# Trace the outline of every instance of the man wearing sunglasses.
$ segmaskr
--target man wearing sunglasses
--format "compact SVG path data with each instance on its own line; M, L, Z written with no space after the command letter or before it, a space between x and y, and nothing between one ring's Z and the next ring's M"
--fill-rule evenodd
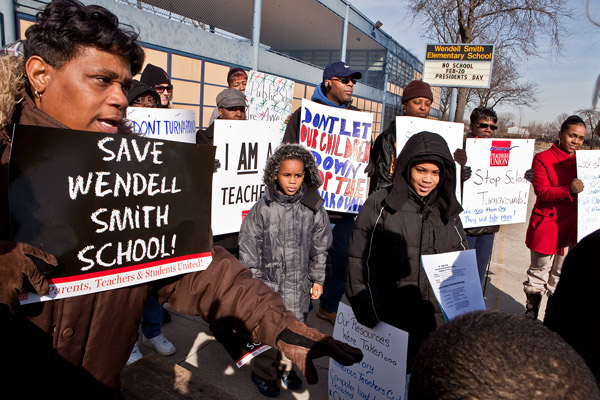
M153 88L160 96L160 108L171 108L171 102L173 94L173 87L167 73L161 68L152 64L148 64L142 73L140 81Z
M499 231L499 225L469 228L465 229L468 244L470 249L475 249L478 269L480 279L483 283L490 259L493 247L495 233ZM498 130L497 121L497 114L493 109L482 106L479 106L472 111L470 118L470 131L467 135L468 138L483 138L487 139L492 138L494 131ZM464 182L470 175L470 168L464 164L462 169L469 169L468 174L462 174ZM465 164L467 158L465 153L464 156ZM464 153L463 149L459 150Z
M324 70L323 75L323 81L316 87L311 100L318 103L333 107L344 108L351 110L359 111L359 109L351 105L354 85L356 84L357 80L362 78L362 73L357 71L351 70L342 60L328 65ZM283 139L283 143L299 143L299 134L301 114L301 106L292 115L289 120Z
M327 265L325 285L323 294L320 299L320 305L317 316L334 324L339 303L345 291L346 275L346 252L350 238L354 228L354 214L328 211L333 234L333 245L329 252L329 260ZM324 69L322 82L317 86L311 99L312 101L332 107L343 108L350 110L359 111L359 109L351 105L354 86L358 79L362 79L362 73L351 69L348 65L340 60L329 65ZM283 139L283 143L299 143L299 134L301 114L301 106L289 118L286 130Z

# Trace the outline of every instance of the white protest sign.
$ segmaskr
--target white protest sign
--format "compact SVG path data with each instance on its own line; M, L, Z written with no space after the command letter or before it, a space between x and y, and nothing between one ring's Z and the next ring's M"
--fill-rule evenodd
M299 142L311 150L316 160L324 184L319 190L326 209L332 211L358 213L368 196L367 175L364 171L369 161L373 114L364 112L354 111L327 106L303 99L299 138Z
M584 190L577 195L578 199L577 241L581 241L584 237L600 228L600 150L579 150L576 152L577 170L577 177L584 183Z
M476 257L474 248L469 250L421 256L423 266L435 295L447 319L451 320L464 313L486 309L478 273Z
M470 139L466 139L467 164L472 168L472 175L463 185L463 211L461 218L464 228L525 222L527 218L527 205L530 188L530 184L524 177L525 171L531 167L533 158L535 141L527 139Z
M403 116L398 116L396 119L396 156L398 156L409 138L415 134L422 131L427 131L439 134L447 141L451 155L457 149L463 149L464 124L413 117Z
M424 131L432 132L438 134L444 138L448 145L451 154L453 155L456 149L463 149L463 144L464 124L426 119L422 118L403 116L398 116L396 119L396 158L398 156L410 137L417 133ZM460 177L460 165L455 163L457 172L456 175L457 182L456 187L456 193L457 199L461 200Z
M196 128L194 111L190 110L182 109L145 108L139 107L128 107L127 112L127 119L130 120L134 132L148 138L175 141L196 144Z
M294 81L265 73L256 71L250 71L245 92L248 104L248 110L247 114L248 120L273 121L278 121L280 130L280 139L282 139L286 128L285 120L291 114L293 101Z
M214 144L217 148L215 158L220 161L221 166L213 176L212 205L212 225L213 235L239 232L242 220L251 208L261 197L265 189L262 179L264 166L267 159L280 143L278 122L226 120L216 119L214 123Z
M330 358L328 387L329 399L335 400L358 399L368 399L373 400L380 399L401 400L405 399L406 373L406 363L408 343L408 333L383 322L379 322L372 330L357 322L351 307L340 302L337 314L333 336L336 339L361 349L364 355L363 361L350 366L343 366Z

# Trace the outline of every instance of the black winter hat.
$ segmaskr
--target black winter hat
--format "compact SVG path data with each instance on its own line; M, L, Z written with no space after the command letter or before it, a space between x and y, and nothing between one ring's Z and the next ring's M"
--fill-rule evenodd
M152 87L159 84L171 84L170 79L165 70L159 67L152 64L148 64L142 73L140 81Z
M158 104L160 104L160 96L153 88L142 82L133 79L131 88L127 94L127 101L130 106L134 100L142 95L146 93L150 94L155 99Z
M425 82L418 80L414 80L407 85L403 92L402 99L402 103L405 103L410 100L414 98L423 97L428 99L433 102L433 94L431 90L430 85Z

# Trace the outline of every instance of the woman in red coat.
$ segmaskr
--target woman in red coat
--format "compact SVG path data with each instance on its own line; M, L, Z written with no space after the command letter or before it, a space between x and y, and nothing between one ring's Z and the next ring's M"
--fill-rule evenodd
M534 157L532 166L534 174L533 186L537 199L531 214L526 236L526 245L531 251L531 264L527 272L527 279L524 283L524 290L527 296L526 315L533 319L537 319L540 303L544 292L551 296L559 279L563 261L569 249L576 243L577 223L577 195L584 189L582 181L576 178L576 163L575 152L583 143L586 133L585 122L578 116L570 116L563 122L557 140L550 149L539 153Z

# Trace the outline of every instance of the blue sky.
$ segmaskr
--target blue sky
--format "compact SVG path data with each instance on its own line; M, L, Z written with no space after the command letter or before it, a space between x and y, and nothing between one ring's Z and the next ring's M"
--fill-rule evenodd
M538 84L539 95L531 101L535 108L523 107L517 110L514 106L498 107L497 112L508 112L513 114L515 123L525 125L530 121L553 122L560 113L573 113L579 109L591 107L593 87L600 73L600 27L593 25L585 15L585 0L569 0L568 2L574 11L572 19L564 21L569 35L565 36L563 52L558 56L549 56L545 55L527 60L521 64L519 69L522 74L522 80ZM420 32L423 28L417 23L413 24L405 0L350 0L352 5L374 22L378 20L383 22L382 29L419 58L424 60L425 44L431 41L420 38ZM600 5L598 0L592 0L592 12L596 20L600 22ZM549 40L540 40L540 45L547 44Z

